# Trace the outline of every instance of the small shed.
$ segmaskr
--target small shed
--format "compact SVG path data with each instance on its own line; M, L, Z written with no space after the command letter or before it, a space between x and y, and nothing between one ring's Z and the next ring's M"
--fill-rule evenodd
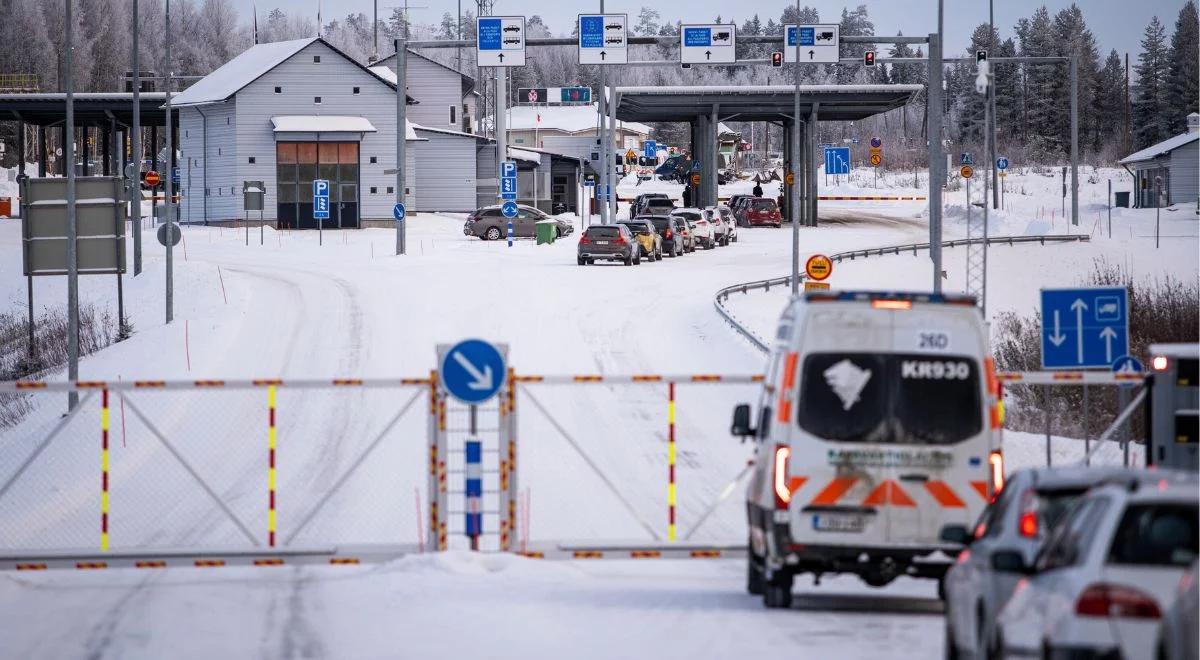
M1134 153L1119 161L1135 179L1134 203L1136 207L1142 208L1178 204L1197 203L1200 198L1200 114L1192 113L1187 118L1187 132L1168 139ZM1156 198L1156 181L1160 177L1162 196Z

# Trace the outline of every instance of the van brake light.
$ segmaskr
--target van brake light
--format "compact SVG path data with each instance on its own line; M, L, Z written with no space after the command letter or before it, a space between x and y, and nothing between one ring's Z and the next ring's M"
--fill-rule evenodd
M908 310L912 308L912 302L907 300L893 300L884 299L880 300L872 300L872 307L878 309Z
M993 451L989 453L988 459L990 482L992 492L991 497L993 501L1004 487L1004 462L1002 453L999 451Z
M787 509L792 495L788 481L788 472L790 453L790 447L786 445L777 445L775 453L774 468L774 485L776 509Z

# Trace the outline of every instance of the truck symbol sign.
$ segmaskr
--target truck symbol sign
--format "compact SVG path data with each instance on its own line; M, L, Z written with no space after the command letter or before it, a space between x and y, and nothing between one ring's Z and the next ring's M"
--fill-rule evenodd
M731 32L727 31L717 31L712 33L712 42L729 42L731 38Z
M816 37L816 41L832 41L834 37L834 31L822 31L817 33Z

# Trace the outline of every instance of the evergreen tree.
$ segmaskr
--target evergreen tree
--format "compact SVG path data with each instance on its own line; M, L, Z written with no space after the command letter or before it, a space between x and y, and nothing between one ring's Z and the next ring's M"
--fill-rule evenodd
M1106 155L1105 161L1116 155L1121 145L1124 127L1125 90L1124 69L1121 58L1115 49L1110 51L1098 75L1097 84L1092 107L1097 119L1093 127L1095 132L1086 138L1097 152Z
M840 36L874 36L874 24L869 18L867 5L859 5L852 11L843 8L840 23ZM872 82L870 73L866 72L862 66L857 64L850 65L836 65L836 79L839 84L849 84L853 82ZM843 40L840 44L839 56L845 58L854 58L861 61L864 53L869 50L875 50L875 45L866 43L849 43Z
M1186 118L1188 114L1200 111L1200 28L1200 18L1195 0L1188 0L1179 13L1172 39L1170 62L1167 78L1168 135L1180 134L1186 130Z
M658 32L659 28L658 20L660 19L660 13L653 8L642 6L639 12L637 22L632 31L634 34L642 36L653 36Z
M1058 137L1045 131L1042 127L1055 125L1055 114L1064 111L1055 105L1050 91L1058 79L1064 78L1061 64L1032 64L1023 66L1022 95L1024 102L1021 111L1022 140L1028 158L1038 161L1051 161L1062 153L1061 144ZM1052 22L1048 11L1044 6L1036 10L1032 18L1018 22L1017 31L1022 56L1048 56L1056 54Z
M1053 23L1053 42L1056 55L1075 56L1077 63L1077 92L1079 131L1082 149L1083 136L1095 133L1096 115L1085 110L1093 105L1099 58L1094 37L1087 27L1082 12L1076 4L1056 13ZM1070 144L1070 110L1071 94L1069 68L1057 64L1058 74L1051 79L1048 91L1055 110L1050 115L1051 123L1041 125L1053 135L1054 140L1063 155L1069 152Z
M1170 137L1166 90L1169 53L1166 45L1164 28L1156 15L1145 29L1136 68L1137 82L1132 111L1132 129L1135 149L1141 149Z

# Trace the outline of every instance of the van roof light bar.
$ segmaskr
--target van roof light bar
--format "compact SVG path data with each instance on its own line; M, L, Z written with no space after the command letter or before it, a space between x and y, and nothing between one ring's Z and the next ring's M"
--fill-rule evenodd
M977 300L975 296L962 294L948 294L905 292L875 291L842 291L836 292L812 291L804 294L807 301L812 302L862 302L893 301L900 303L921 303L944 304L968 306L977 306Z

